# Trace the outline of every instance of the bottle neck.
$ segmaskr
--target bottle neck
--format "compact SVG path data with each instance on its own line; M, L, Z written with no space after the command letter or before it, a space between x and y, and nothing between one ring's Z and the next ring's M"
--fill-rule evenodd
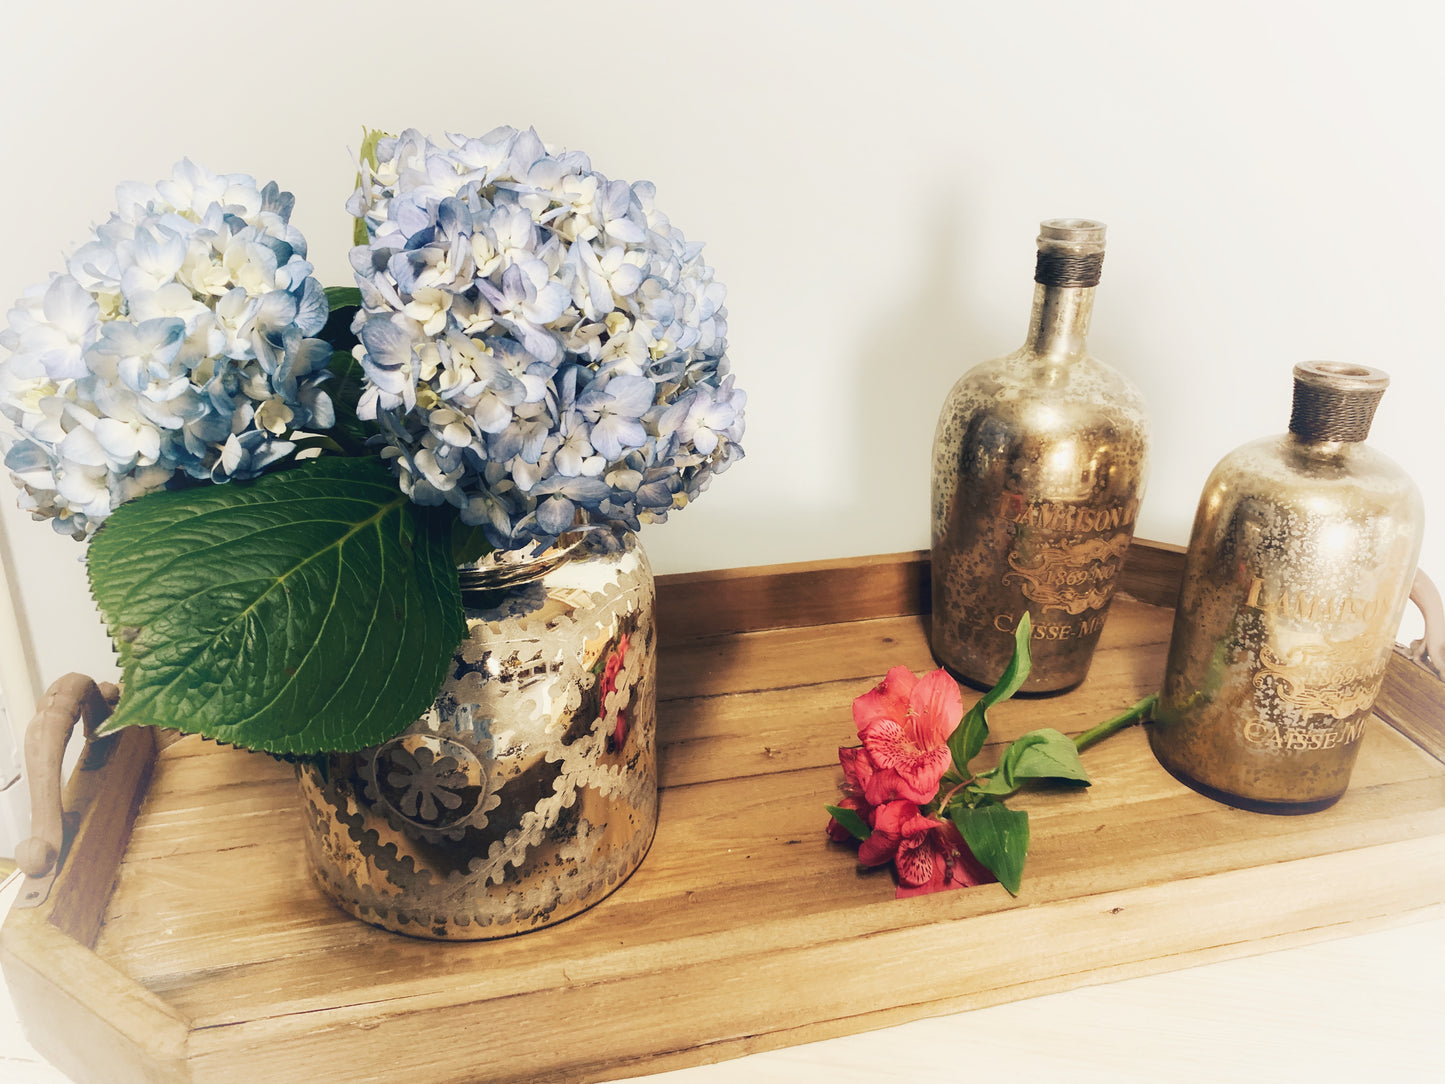
M1293 432L1287 432L1284 436L1285 446L1291 454L1311 463L1335 463L1341 461L1352 451L1361 446L1359 442L1353 442L1323 439L1312 439Z
M1094 303L1095 287L1068 287L1036 284L1026 349L1035 356L1057 361L1067 361L1085 354L1087 337Z

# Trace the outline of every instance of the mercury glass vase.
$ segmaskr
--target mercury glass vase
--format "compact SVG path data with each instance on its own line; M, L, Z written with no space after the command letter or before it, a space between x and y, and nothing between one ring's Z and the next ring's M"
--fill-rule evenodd
M615 890L641 864L655 833L657 806L655 725L656 659L653 575L636 537L628 535L618 552L600 552L581 543L532 561L464 566L460 573L468 629L432 708L404 732L384 744L352 754L329 754L298 765L310 861L321 889L346 912L388 930L430 939L483 940L539 929L575 915Z
M1376 368L1330 362L1296 365L1289 433L1248 443L1222 458L1205 485L1193 527L1160 700L1148 735L1156 757L1177 778L1212 798L1266 814L1310 813L1326 808L1343 796L1394 647L1394 641L1416 569L1424 529L1421 492L1403 469L1364 442L1388 377Z
M1088 219L1054 219L1040 223L1032 314L1023 346L1009 355L973 367L954 384L940 412L933 444L931 562L932 602L931 647L937 662L973 685L987 689L1000 679L1013 655L1016 631L1025 613L1030 616L1032 666L1021 692L1054 694L1075 687L1086 678L1130 544L1147 474L1148 424L1142 395L1122 373L1091 355L1086 342L1104 255L1105 225Z

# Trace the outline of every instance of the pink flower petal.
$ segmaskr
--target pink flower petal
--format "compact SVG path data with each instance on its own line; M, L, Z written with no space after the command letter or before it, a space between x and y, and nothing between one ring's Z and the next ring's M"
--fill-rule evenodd
M924 816L912 803L899 802L891 804L888 813L888 831L891 839L896 834L897 842L892 845L894 866L901 883L916 886L928 884L940 877L948 856L941 832L945 824Z
M839 747L839 760L844 772L846 789L859 794L864 794L868 780L874 775L875 767L866 750L859 747Z
M870 724L881 719L889 719L900 722L907 716L911 696L918 681L906 666L894 666L880 683L867 693L855 698L853 705L855 724L860 734Z
M924 747L945 745L963 716L961 693L958 684L944 669L938 669L928 674L917 682L910 695L910 706L917 743Z
M898 800L905 800L917 805L925 805L936 797L940 780L950 760L940 757L931 769L925 772L915 770L907 774L896 769L880 769L869 780L864 792L864 799L876 805Z
M912 742L906 728L890 720L880 720L868 726L862 734L865 750L877 770L865 783L864 792L869 801L878 804L891 798L905 798L924 805L935 797L940 780L952 761L951 753L945 744L930 748L920 748Z
M864 799L875 806L879 806L899 801L908 801L918 804L920 800L900 791L905 786L904 781L894 769L881 769L869 778L864 790Z
M903 836L904 827L908 820L919 816L916 804L904 801L891 801L875 809L872 824L872 835L860 844L858 859L863 866L876 866L891 861Z
M895 866L900 882L915 887L929 884L934 880L935 870L943 865L943 856L937 853L929 834L904 839L900 844L895 859Z
M884 718L870 723L859 733L867 755L877 769L895 768L918 751L914 746L900 721Z
M952 823L942 823L933 832L933 844L943 859L935 867L931 880L925 884L911 885L903 880L901 873L895 896L899 899L941 891L996 882L994 875L973 856Z

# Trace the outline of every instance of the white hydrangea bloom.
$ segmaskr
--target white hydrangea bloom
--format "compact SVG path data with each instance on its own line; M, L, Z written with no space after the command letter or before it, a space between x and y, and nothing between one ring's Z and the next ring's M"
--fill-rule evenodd
M117 209L47 282L29 290L12 307L0 343L0 408L13 430L4 435L6 466L23 492L20 504L64 533L87 538L121 502L185 479L217 481L252 477L292 449L289 432L332 425L333 407L322 389L331 348L315 336L325 323L328 304L306 258L306 240L289 222L293 199L273 182L262 187L245 174L216 174L185 160L155 186L127 183L117 188Z

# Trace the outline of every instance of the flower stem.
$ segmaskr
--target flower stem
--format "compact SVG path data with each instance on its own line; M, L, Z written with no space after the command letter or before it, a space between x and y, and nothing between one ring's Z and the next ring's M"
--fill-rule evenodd
M1122 713L1080 734L1074 739L1074 743L1080 751L1117 732L1139 721L1145 721L1150 718L1158 699L1158 693L1143 698Z
M946 813L949 803L956 794L965 788L970 784L976 782L978 777L974 776L960 782L946 793L942 799L938 803L939 814Z

